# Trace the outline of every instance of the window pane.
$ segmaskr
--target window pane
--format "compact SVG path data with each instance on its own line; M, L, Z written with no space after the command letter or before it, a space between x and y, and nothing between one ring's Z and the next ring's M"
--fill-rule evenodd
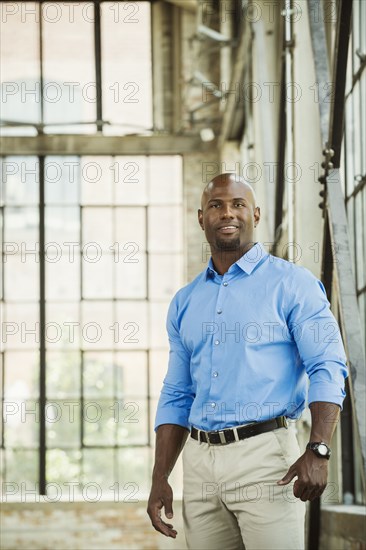
M117 421L118 435L118 445L148 444L148 431L147 400L139 398L140 399L128 399L116 401L115 412Z
M46 300L63 301L72 301L80 299L80 256L76 249L74 253L70 247L70 253L67 252L62 254L59 250L50 246L47 249L46 272ZM54 256L51 256L52 252L54 252Z
M14 301L20 301L39 300L39 259L38 255L30 254L21 254L9 255L5 257L6 262L4 266L5 282L4 280L5 290L5 296L7 300Z
M19 494L15 495L16 500L24 502L24 494L25 490L34 490L39 478L39 452L31 450L7 449L5 453L6 471L6 479L8 482L12 482L20 484L23 483L23 490L19 489ZM30 501L32 501L32 495L30 495ZM33 499L35 498L33 494Z
M102 2L101 7L102 49L103 114L104 119L110 122L111 126L105 125L103 132L108 135L119 135L139 132L152 127L152 90L151 57L150 7L149 2ZM131 48L132 43L134 56L126 55Z
M169 350L151 350L150 353L150 395L154 397L159 397L163 385L163 381L165 376L167 372L169 356Z
M147 448L137 448L135 449L120 449L118 452L118 475L120 494L120 500L127 502L136 499L141 500L145 499L150 490L151 480L152 462L151 449Z
M182 221L181 208L177 206L162 207L156 206L150 206L148 214L148 222L149 248L150 252L180 252L182 249L182 240L181 233Z
M48 401L46 405L46 443L47 447L79 447L80 443L80 428L81 406L81 402L76 400L69 400L65 399L64 401Z
M64 352L52 351L47 351L46 358L46 365L47 373L46 377L47 389L47 395L49 399L66 398L74 398L80 396L80 369L81 357L79 351Z
M92 204L101 205L106 204L110 205L113 204L113 198L112 179L114 172L113 160L112 157L85 157L87 156L81 158L81 198L82 204L90 205Z
M113 208L93 207L84 207L82 211L82 224L83 246L83 254L85 259L92 261L96 258L101 251L110 251L110 247L114 244L112 227L113 228Z
M80 167L80 158L73 156L65 156L61 157L53 156L47 156L45 162L45 200L46 204L60 204L75 205L79 203L81 170Z
M5 349L13 349L17 350L22 349L38 349L40 340L39 313L39 308L38 304L20 304L8 303L3 306L5 324L4 325L3 343Z
M139 207L117 207L115 210L115 225L116 229L114 237L114 242L118 242L120 247L119 249L122 254L123 251L132 252L132 247L131 243L140 250L146 250L146 212L145 208Z
M28 447L37 448L39 444L40 407L38 402L34 400L16 400L10 399L4 401L4 438L6 447Z
M164 303L158 303L150 302L149 307L150 321L149 325L150 331L150 347L154 349L155 348L166 348L168 345L168 339L166 331L166 320L169 304L168 302Z
M119 301L116 305L116 316L117 324L114 331L115 341L117 341L115 345L118 349L130 350L147 348L147 302L123 302Z
M109 489L115 483L114 466L114 453L113 449L83 449L83 472L82 481L84 486L88 484L98 484L103 494L106 495ZM96 495L92 491L93 487L90 485L90 491L87 495L90 500Z
M39 20L39 2L27 2L30 11L35 11L34 15L24 16L24 9L13 9L17 5L13 2L2 2L3 18L1 28L1 44L0 57L2 92L2 119L12 121L20 121L37 123L41 122L40 95L39 24L35 21ZM23 135L24 128L12 128L14 135Z
M140 156L124 157L114 157L112 167L113 175L113 179L115 187L115 203L122 205L130 205L147 204L147 184L146 180L147 158Z
M47 470L47 484L56 483L61 485L62 494L70 495L69 502L72 502L73 487L66 484L73 482L78 482L80 479L80 474L81 452L77 451L60 449L47 450L47 458L46 462ZM49 485L48 485L47 490L48 496L55 496L55 488ZM75 495L78 493L78 487L74 485Z
M183 259L182 255L174 254L175 255L161 254L149 254L149 298L153 300L167 299L171 299L177 290L183 286Z
M113 353L93 352L85 352L83 355L83 393L86 398L99 397L108 397L113 398L115 394L115 385L114 362Z
M37 207L4 207L5 224L4 239L7 246L4 250L6 254L13 254L16 252L21 252L25 258L34 256L34 251L39 251L39 213Z
M149 204L180 204L182 201L182 158L179 156L149 156Z
M140 397L144 397L148 394L147 379L147 356L146 352L118 352L115 359L117 370L117 394L118 398Z
M55 349L67 351L71 349L80 349L80 339L81 331L79 309L79 304L74 302L69 303L65 302L61 304L47 302L46 307L46 331L45 336L47 348L50 350Z
M43 41L44 109L44 119L46 124L58 124L55 128L50 127L47 131L72 133L79 132L84 133L85 129L82 123L96 121L96 94L94 60L94 14L93 3L76 3L70 8L67 3L44 2L42 8L43 19L42 24Z
M91 446L96 445L101 446L105 445L107 446L114 445L116 441L116 433L118 421L118 412L116 406L116 402L112 400L95 399L93 400L88 399L84 401L83 409L84 431L84 444Z
M99 301L93 302L84 300L81 304L82 308L82 349L88 350L107 349L113 349L114 330L113 325L113 302ZM115 337L118 337L117 332Z
M139 250L136 244L132 243L124 248L131 251L127 254L121 252L118 257L118 261L114 264L115 268L116 293L115 294L117 298L125 298L129 299L136 298L146 298L147 294L146 283L146 254L142 251Z
M39 161L37 157L13 157L9 156L1 160L1 176L3 188L4 202L8 205L21 206L38 204L39 196Z
M46 259L50 256L50 261L54 261L54 258L58 256L61 251L67 251L71 261L74 256L77 258L80 247L80 211L79 207L66 206L68 207L47 206L45 209L45 231L46 255Z
M83 254L82 268L83 278L83 298L113 298L114 294L113 274L115 266L114 257L112 254L104 251L100 251L100 258L98 253L98 255L94 257L89 254Z
M39 351L14 351L4 353L5 363L5 381L4 392L5 398L10 400L15 399L24 399L37 398L39 394Z

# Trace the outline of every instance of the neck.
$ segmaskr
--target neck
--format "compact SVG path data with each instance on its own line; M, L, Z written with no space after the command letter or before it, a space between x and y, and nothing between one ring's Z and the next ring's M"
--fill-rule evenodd
M214 265L216 271L221 275L227 272L231 265L235 263L239 259L246 253L254 246L253 242L247 244L239 249L232 250L228 250L214 249L211 246L211 251L212 261Z

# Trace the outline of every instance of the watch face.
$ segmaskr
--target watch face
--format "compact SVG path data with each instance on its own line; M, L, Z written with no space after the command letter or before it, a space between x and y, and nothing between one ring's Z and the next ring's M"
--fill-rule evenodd
M327 446L323 444L320 444L317 449L318 453L323 456L326 456L328 451Z

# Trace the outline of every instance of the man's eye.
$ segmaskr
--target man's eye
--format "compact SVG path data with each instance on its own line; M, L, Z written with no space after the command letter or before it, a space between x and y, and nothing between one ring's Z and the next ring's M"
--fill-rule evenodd
M212 204L211 207L216 208L214 207L219 207L219 204Z
M240 203L236 203L235 206L244 206L244 203L238 202Z

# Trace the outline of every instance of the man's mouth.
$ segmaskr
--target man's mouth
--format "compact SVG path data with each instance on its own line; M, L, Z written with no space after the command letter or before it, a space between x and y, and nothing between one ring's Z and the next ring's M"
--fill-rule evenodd
M227 226L223 226L217 229L221 233L230 234L236 232L238 228L238 226L234 225L225 225Z

